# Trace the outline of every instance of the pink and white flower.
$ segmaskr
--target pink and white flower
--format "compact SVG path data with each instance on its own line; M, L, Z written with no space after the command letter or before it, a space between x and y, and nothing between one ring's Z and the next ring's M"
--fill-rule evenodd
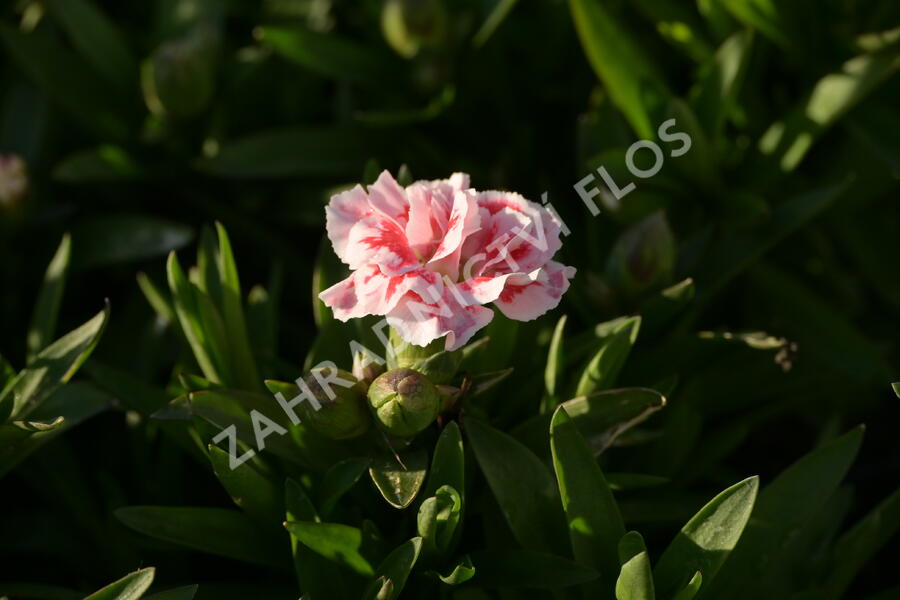
M516 193L495 191L479 192L471 188L467 174L455 173L447 180L419 181L404 188L385 170L366 191L360 186L333 196L326 210L328 236L338 257L353 270L350 276L318 295L341 321L368 315L383 315L407 342L422 346L444 336L447 351L460 347L493 318L493 311L483 305L494 303L506 317L527 322L556 307L576 270L551 259L560 248L560 224L548 210Z

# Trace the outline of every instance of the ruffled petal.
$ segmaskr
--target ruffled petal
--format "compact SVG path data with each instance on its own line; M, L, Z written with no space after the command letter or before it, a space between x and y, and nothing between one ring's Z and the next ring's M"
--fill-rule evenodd
M555 308L559 303L562 296L569 287L569 280L574 277L576 271L574 267L563 265L555 261L549 261L546 266L529 275L527 281L511 277L507 282L503 290L495 301L496 306L509 318L521 321L530 321Z
M400 186L388 171L384 170L375 182L368 186L369 200L370 206L399 225L405 225L409 208L409 205L404 188Z
M335 316L338 320L344 321L369 315L384 315L393 310L407 293L426 294L433 289L437 295L443 294L443 283L438 275L423 269L396 276L388 276L382 273L377 265L369 265L351 273L349 277L320 293L319 298L332 309Z
M409 292L387 316L387 321L400 335L406 342L419 346L426 346L437 338L445 337L445 350L455 350L468 342L476 332L488 324L493 317L493 311L480 305L468 306L461 305L452 290L453 284L445 283L443 291L440 295L431 294L424 296Z
M373 215L359 221L351 227L344 259L351 269L358 269L371 264L377 264L386 275L397 275L418 268L420 265L415 254L408 244L404 230L394 221Z
M349 264L346 256L350 230L359 221L373 213L365 192L359 184L350 190L332 196L330 203L326 207L326 230L336 254L342 261Z
M430 269L445 274L452 280L457 280L459 276L459 264L463 243L468 236L479 229L480 217L473 193L465 191L457 191L455 194L453 207L444 236L427 264Z

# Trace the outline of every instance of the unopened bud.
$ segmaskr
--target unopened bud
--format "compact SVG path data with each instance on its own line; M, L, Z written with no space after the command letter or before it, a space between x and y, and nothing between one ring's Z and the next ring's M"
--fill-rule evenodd
M442 0L387 0L383 6L381 20L382 31L387 42L397 53L406 58L413 58L423 46L431 46L439 44L445 38L446 22L446 12Z
M11 154L0 154L0 207L12 206L18 203L26 194L28 187L28 180L26 164L19 155Z
M155 114L169 114L183 119L195 116L204 110L211 100L215 89L218 48L218 34L211 26L199 25L189 32L185 37L164 42L145 64L142 76L142 83L146 104Z
M367 386L378 376L384 372L384 366L375 361L373 357L363 352L355 352L353 360L352 374L361 382Z
M644 292L668 283L674 270L676 255L675 241L664 213L660 211L649 216L626 230L615 243L607 267L609 277L618 290L631 297L637 296Z
M390 434L402 437L413 436L428 427L438 416L441 404L439 394L433 383L424 375L412 369L401 368L389 371L376 378L369 387L368 394L369 405L379 426Z
M327 367L315 370L303 379L317 402L305 400L293 404L293 409L303 424L328 438L338 440L359 437L371 427L371 417L365 403L365 386L350 373L339 369L335 371ZM302 392L297 385L267 380L266 384L272 392L280 392L289 401ZM343 382L352 383L348 386L342 385ZM326 382L325 390L320 381ZM335 384L335 379L341 380Z

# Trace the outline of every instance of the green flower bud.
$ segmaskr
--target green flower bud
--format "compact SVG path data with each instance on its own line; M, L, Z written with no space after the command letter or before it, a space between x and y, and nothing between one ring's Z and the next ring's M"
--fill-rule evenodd
M607 267L608 275L618 290L628 297L635 297L651 289L660 287L669 282L675 266L676 254L675 242L664 213L660 211L649 216L626 230L615 243Z
M0 207L13 206L18 204L26 194L28 187L28 180L26 164L18 155L10 154L12 155L0 154Z
M388 353L388 369L398 368L412 369L423 374L434 384L444 384L451 380L458 370L463 355L459 350L451 352L443 350L445 342L441 337L425 347L417 346L404 341L395 330L391 327L389 341L392 351Z
M155 115L167 114L180 118L189 118L197 115L207 107L213 96L215 89L219 41L217 31L210 26L200 25L191 30L185 37L164 42L144 64L141 81L147 106Z
M365 405L365 385L350 373L340 369L334 370L326 367L314 370L303 380L317 402L303 400L293 404L293 409L303 424L328 438L338 440L358 437L368 431L371 425L371 417ZM302 393L302 388L296 384L273 381L265 381L268 388L274 393L280 393L289 402ZM353 384L348 386L341 385L341 381ZM325 382L324 388L320 382Z
M444 40L446 29L446 10L441 0L387 0L383 6L381 17L382 32L387 42L397 53L405 58L412 58L420 51L421 47L438 45Z
M422 374L412 369L401 368L389 371L376 378L369 387L368 394L369 405L379 426L390 434L402 437L410 437L427 428L437 417L440 410L441 401L437 390L432 382Z

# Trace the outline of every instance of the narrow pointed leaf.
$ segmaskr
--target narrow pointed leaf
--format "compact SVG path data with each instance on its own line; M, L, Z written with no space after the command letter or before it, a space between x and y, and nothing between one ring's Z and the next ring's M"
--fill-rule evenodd
M418 558L422 547L422 538L415 537L401 545L388 555L376 570L376 578L383 578L391 582L389 593L385 594L378 594L383 589L383 585L378 585L377 579L370 587L368 592L364 597L369 600L394 600L399 597Z
M69 381L92 352L103 332L109 316L109 304L105 308L86 323L57 340L44 349L35 357L30 366L25 369L9 384L0 396L0 419L10 415L18 420L22 420L40 407L59 386Z
M59 309L65 286L65 282L71 254L71 237L66 233L46 270L41 290L37 299L27 337L27 353L29 363L54 337Z
M625 528L614 497L592 453L564 408L560 407L555 411L550 427L550 442L560 495L568 523L568 532L574 558L580 563L594 568L600 572L607 589L607 594L612 592L615 575L618 571L618 542L625 534Z
M236 468L231 470L228 452L216 446L209 445L209 458L215 474L235 504L260 524L272 526L279 526L283 519L284 509L282 500L283 496L282 492L267 475L263 473L254 461L246 461Z
M287 522L285 526L291 534L295 536L298 541L325 558L342 565L363 576L373 576L375 571L369 558L364 555L364 534L360 529L337 523L319 523L302 521L304 522Z
M702 572L706 582L710 583L741 537L754 506L758 487L758 477L751 477L724 490L700 510L682 529L662 555L654 570L655 582L662 597L673 595L690 583L689 577L696 572Z
M543 463L528 449L509 435L501 432L473 418L465 421L466 432L477 461L510 528L519 543L529 549L554 552L566 546L561 536L563 519L559 504L559 499L554 480Z
M131 506L115 510L116 517L130 528L148 536L203 552L263 566L279 567L285 564L284 557L277 543L273 544L273 539L262 534L254 522L237 510L201 507Z
M86 597L85 600L136 600L140 599L153 582L155 571L153 568L147 568L132 573L117 581Z
M777 559L778 551L784 547L790 536L818 511L835 491L855 458L862 441L863 429L859 427L803 457L785 470L760 494L750 520L739 542L713 582L701 589L700 597L706 599L726 598L737 600L755 598L761 582L765 581L770 562Z
M610 388L615 382L637 338L641 322L641 317L635 317L627 320L615 328L612 333L601 340L599 347L582 374L576 390L575 396L583 396Z
M621 570L616 583L616 600L655 600L654 585L649 557L641 535L635 531L631 531L624 536L619 544L619 557L621 564Z

